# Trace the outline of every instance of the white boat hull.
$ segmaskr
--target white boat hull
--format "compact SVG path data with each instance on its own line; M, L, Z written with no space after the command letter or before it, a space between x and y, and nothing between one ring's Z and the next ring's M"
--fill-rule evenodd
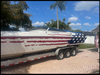
M70 32L57 31L53 31L37 30L32 30L34 31L22 32L1 32L1 59L3 59L13 57L20 56L24 54L33 53L42 51L46 51L59 47L63 47L68 45L71 44L83 43L85 41L83 41L84 39L82 35L78 37L76 36L79 36L74 33ZM72 36L74 35L75 35L75 36Z
M64 36L58 35L60 36L56 35L51 35L46 33L44 36L35 35L37 36L32 36L26 33L26 34L30 36L24 36L26 35L22 36L24 35L20 36L15 36L17 35L13 36L12 35L14 34L10 33L10 36L1 36L1 59L7 58L10 57L8 58L13 57L20 56L24 54L32 53L36 52L49 50L54 48L66 46L70 43L66 42L72 38L72 36ZM22 34L21 32L20 35Z

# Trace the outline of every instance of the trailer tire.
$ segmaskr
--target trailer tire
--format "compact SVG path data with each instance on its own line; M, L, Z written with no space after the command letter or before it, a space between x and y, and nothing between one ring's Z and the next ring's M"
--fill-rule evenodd
M72 48L71 52L71 56L75 56L77 53L76 47L75 47L73 48Z
M58 55L56 55L56 57L58 60L62 60L64 58L64 54L63 50L59 50Z
M64 56L65 58L69 58L71 55L70 51L66 50L65 49Z

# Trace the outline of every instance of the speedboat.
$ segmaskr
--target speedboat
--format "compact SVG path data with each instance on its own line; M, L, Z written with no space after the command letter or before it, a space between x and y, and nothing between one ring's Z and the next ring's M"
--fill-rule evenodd
M84 43L85 39L86 39L85 35L81 33L77 33L69 31L62 30L58 29L43 27L36 27L38 28L34 28L33 30L21 32L22 31L1 31L1 59L11 58L21 56L24 54L35 53L35 52L48 51L55 48L69 46L67 45L72 45Z

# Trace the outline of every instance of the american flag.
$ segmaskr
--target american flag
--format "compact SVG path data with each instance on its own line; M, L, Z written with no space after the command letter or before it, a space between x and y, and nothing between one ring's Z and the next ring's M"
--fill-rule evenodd
M86 38L86 36L84 34L80 33L75 33L71 36L73 36L72 39L68 41L68 43L73 44L80 43L84 43L84 42Z

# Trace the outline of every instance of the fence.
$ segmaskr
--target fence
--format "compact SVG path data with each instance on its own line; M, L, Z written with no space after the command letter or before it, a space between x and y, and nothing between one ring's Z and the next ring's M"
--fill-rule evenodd
M86 36L87 38L84 43L89 44L95 44L95 36Z

